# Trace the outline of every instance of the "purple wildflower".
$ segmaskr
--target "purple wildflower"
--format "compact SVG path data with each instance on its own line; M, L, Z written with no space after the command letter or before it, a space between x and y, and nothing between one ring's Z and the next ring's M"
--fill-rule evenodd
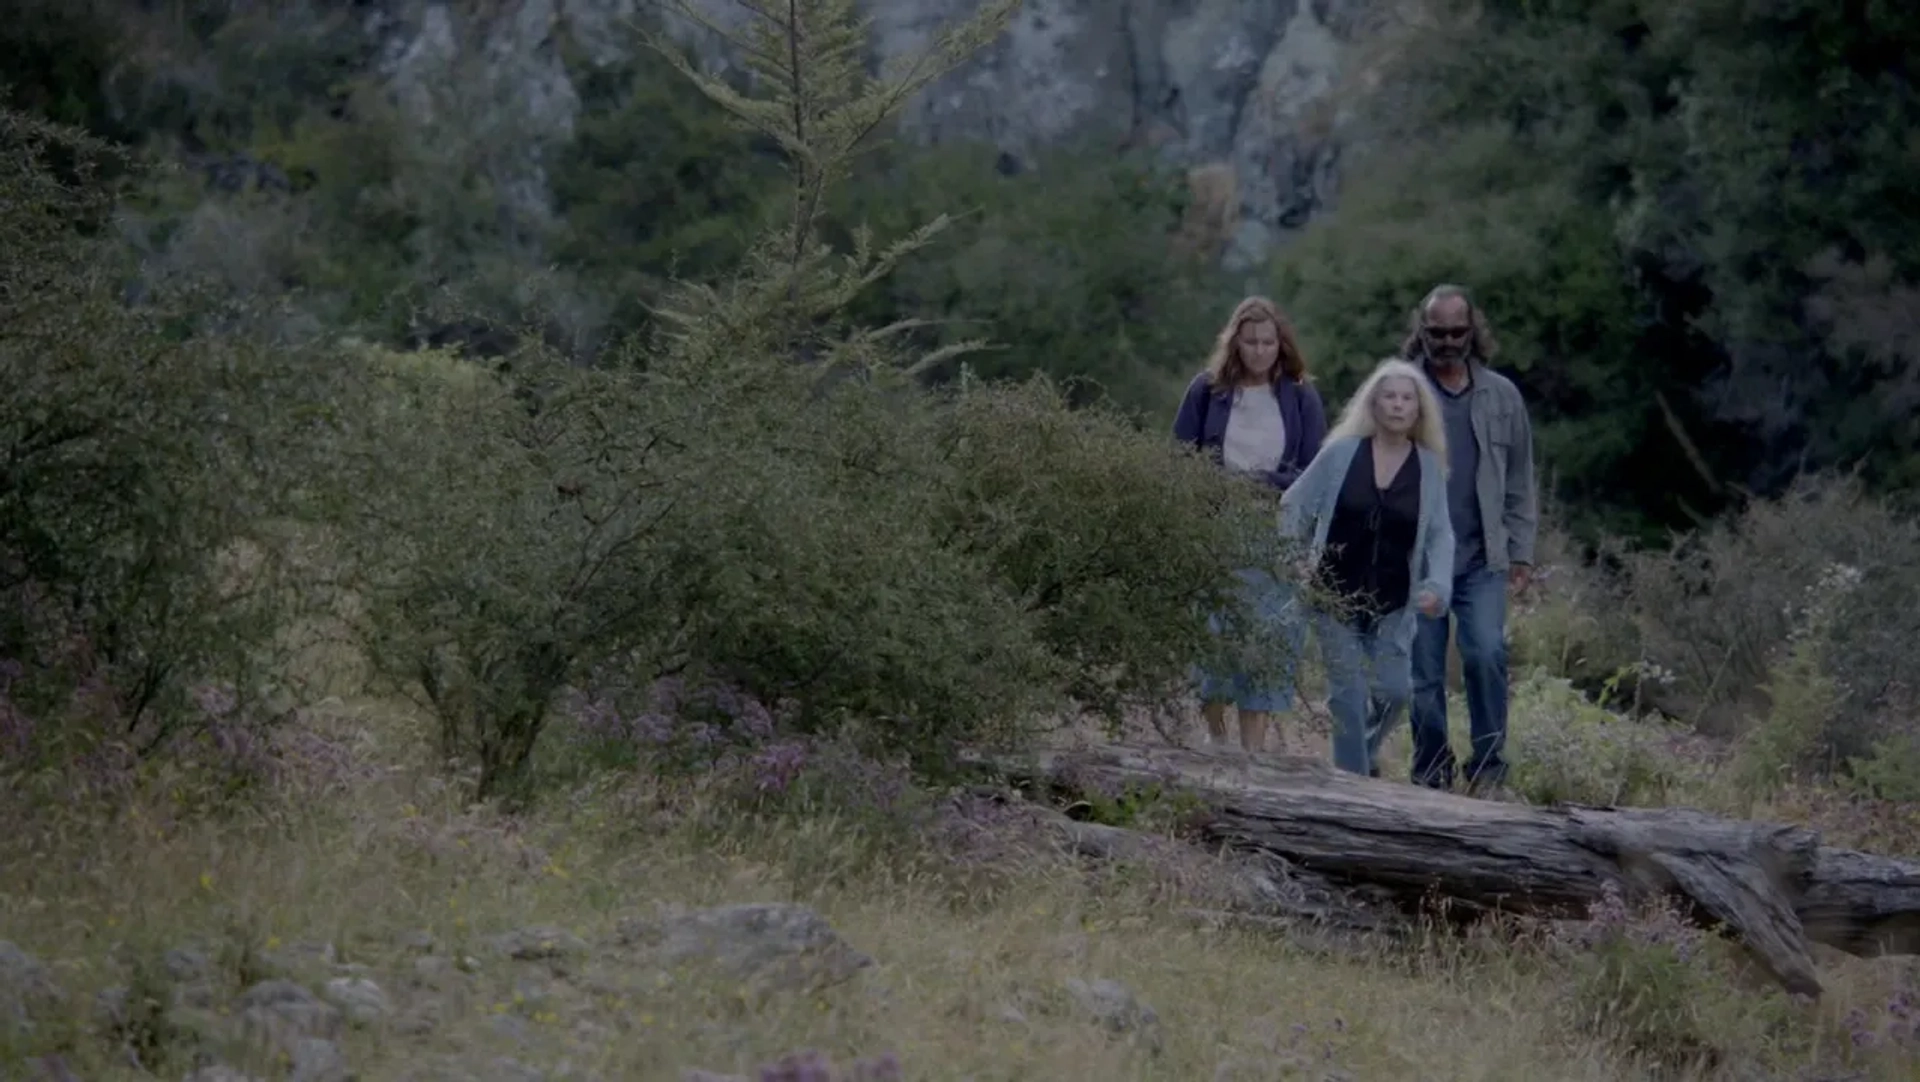
M807 746L797 741L786 741L768 746L757 753L751 761L754 789L763 794L780 794L786 792L798 778L808 761Z
M218 719L225 718L234 713L238 706L238 697L230 686L208 684L195 687L191 694L197 706L210 718Z
M811 1050L785 1057L775 1063L762 1066L757 1073L758 1082L832 1082L833 1074L832 1065L820 1054Z
M682 677L670 676L655 681L650 689L649 699L652 709L662 714L670 715L678 713L687 697L687 687Z
M756 743L771 739L775 732L775 720L771 711L757 700L749 699L742 703L738 712L732 715L736 732L745 742Z
M635 741L643 745L658 746L666 745L674 739L674 720L667 715L649 710L632 720L632 736Z

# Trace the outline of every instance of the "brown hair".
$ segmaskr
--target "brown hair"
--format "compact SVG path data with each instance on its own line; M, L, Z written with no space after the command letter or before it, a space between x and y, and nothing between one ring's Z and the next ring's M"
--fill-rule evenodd
M1451 284L1443 284L1434 287L1412 311L1409 318L1408 331L1401 348L1401 357L1411 360L1419 360L1424 352L1422 333L1426 315L1433 305L1444 299L1458 298L1466 304L1469 318L1471 355L1476 356L1483 362L1491 362L1497 355L1498 347L1492 331L1482 311L1465 287Z
M1277 361L1270 371L1271 382L1278 383L1282 377L1304 384L1308 378L1307 367L1291 325L1274 302L1264 297L1250 296L1240 301L1216 340L1206 366L1210 384L1216 388L1239 386L1247 374L1235 343L1243 326L1248 323L1270 322L1275 325L1279 345Z

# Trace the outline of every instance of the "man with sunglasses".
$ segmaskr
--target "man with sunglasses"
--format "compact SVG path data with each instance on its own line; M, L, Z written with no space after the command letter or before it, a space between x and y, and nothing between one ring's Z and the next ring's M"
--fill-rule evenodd
M1451 613L1436 618L1421 616L1412 654L1414 693L1411 712L1414 746L1413 781L1436 788L1452 788L1456 761L1449 745L1445 686L1450 619L1457 632L1473 746L1464 772L1471 792L1496 793L1507 777L1504 750L1508 713L1507 603L1509 590L1520 592L1528 584L1538 526L1530 419L1517 386L1488 367L1496 348L1483 316L1462 286L1442 285L1432 289L1413 312L1402 355L1423 369L1438 393L1446 428L1450 514L1456 541Z

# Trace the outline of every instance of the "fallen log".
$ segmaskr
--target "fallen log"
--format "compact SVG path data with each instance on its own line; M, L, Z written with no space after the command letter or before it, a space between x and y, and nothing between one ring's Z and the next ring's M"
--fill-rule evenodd
M1383 892L1405 909L1419 909L1438 899L1454 906L1562 919L1582 919L1612 885L1628 898L1665 893L1697 924L1729 929L1789 991L1817 997L1822 989L1808 947L1810 940L1859 956L1920 953L1920 863L1823 846L1817 833L1805 827L1727 819L1684 808L1623 809L1570 806L1536 807L1483 800L1340 772L1320 760L1289 757L1245 757L1185 749L1110 746L986 760L1010 781L1042 784L1065 796L1113 796L1150 786L1196 798L1195 827L1205 839L1245 853L1269 855L1335 888Z
M1227 862L1213 862L1187 845L1190 855L1208 864L1196 877L1206 880L1195 892L1212 895L1232 908L1228 911L1271 929L1288 928L1302 938L1330 935L1397 936L1409 930L1386 893L1342 885L1263 853L1230 854ZM1168 839L1097 823L1074 820L1058 813L1043 820L1070 853L1110 861L1129 861L1166 868L1177 862L1166 849L1181 844Z

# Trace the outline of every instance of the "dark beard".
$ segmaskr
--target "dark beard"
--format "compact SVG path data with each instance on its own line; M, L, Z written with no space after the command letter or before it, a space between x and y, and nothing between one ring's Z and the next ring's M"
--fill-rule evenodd
M1422 350L1429 361L1444 365L1465 364L1473 353L1471 342L1440 345L1422 339Z

